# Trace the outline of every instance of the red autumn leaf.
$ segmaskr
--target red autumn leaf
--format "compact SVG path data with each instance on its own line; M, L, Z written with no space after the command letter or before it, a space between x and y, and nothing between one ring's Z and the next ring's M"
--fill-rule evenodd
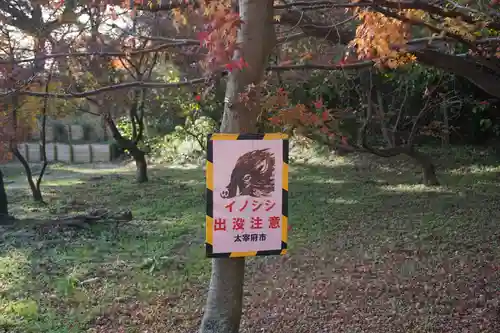
M319 121L319 117L315 114L311 114L310 119L312 123L317 123Z
M324 126L320 128L320 131L323 133L327 134L329 131L329 129L325 126Z
M248 67L248 63L245 61L243 57L240 57L237 63L237 65L240 70L246 67Z
M305 114L301 114L300 116L300 120L302 124L307 124L309 119L308 120L308 116Z
M482 101L478 104L483 105L487 105L490 103L487 101Z
M197 35L197 39L200 41L200 45L204 45L202 44L208 39L209 35L209 33L205 31L201 31L203 32L198 32Z
M269 120L272 124L277 125L281 124L280 123L280 119L277 117L270 117Z
M56 2L55 3L54 9L55 7L55 9L59 9L64 3L64 0L60 0Z
M280 96L287 96L288 94L288 93L284 88L280 87L279 89L278 87L277 94Z
M323 107L323 101L324 100L320 99L314 102L313 103L314 107L317 109L319 109Z
M225 66L226 70L227 68L231 73L233 69L237 68L241 70L246 67L248 67L248 63L241 57L236 61L232 61L226 64Z
M196 101L201 101L201 96L200 95L196 95L195 98Z
M329 113L328 111L324 111L323 113L322 111L322 119L323 121L327 121L329 118Z

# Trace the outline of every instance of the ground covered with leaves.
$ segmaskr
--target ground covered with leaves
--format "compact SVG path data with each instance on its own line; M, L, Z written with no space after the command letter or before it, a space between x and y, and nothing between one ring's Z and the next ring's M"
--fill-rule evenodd
M463 332L500 333L500 232L498 226L500 219L500 167L493 155L472 149L443 152L435 151L442 186L433 188L417 185L420 177L418 168L404 159L378 160L362 156L327 158L313 154L292 164L290 188L290 253L283 257L252 258L248 260L244 315L241 332L355 332L386 333ZM23 223L0 228L0 331L20 333L105 332L194 332L200 323L210 270L210 261L204 258L204 174L199 168L156 168L152 170L149 183L138 185L133 182L133 171L122 167L97 169L57 166L43 188L48 206L37 206L31 203L24 190L11 183L9 190L12 212L17 218L42 219L94 209L131 210L134 220L122 224L97 223L88 228L61 227L50 228ZM16 176L7 172L8 181Z

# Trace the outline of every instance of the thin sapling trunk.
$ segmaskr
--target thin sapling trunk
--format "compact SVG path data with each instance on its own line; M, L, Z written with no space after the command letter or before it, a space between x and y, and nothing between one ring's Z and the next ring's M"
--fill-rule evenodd
M244 0L239 0L239 10L243 23L238 34L240 49L235 52L235 60L243 56L248 65L248 69L232 71L229 75L226 92L224 111L221 127L221 132L230 133L252 133L256 131L257 119L260 112L260 91L258 87L262 80L266 62L275 43L274 28L272 24L273 10L273 0L260 1ZM242 314L245 265L245 258L217 258L212 260L212 271L206 306L199 333L238 333ZM244 105L239 99L240 94L251 84L257 87L252 101Z

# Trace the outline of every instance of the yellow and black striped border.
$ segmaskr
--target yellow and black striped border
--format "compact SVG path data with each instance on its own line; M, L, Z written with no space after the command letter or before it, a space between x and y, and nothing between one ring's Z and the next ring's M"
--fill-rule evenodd
M206 180L206 198L207 202L206 211L206 238L205 242L206 248L206 256L212 258L244 257L251 256L281 255L286 254L287 250L288 226L288 174L289 152L289 142L288 135L280 133L256 134L241 134L216 133L208 135L207 142ZM282 193L282 240L280 249L260 251L221 253L213 253L213 190L214 186L213 181L213 140L282 140L283 144Z

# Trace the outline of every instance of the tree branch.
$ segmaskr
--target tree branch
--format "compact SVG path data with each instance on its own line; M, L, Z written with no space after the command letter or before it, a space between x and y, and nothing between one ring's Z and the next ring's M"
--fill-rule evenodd
M164 1L158 1L145 1L144 0L145 4L136 4L135 7L138 10L153 12L166 11L171 11L172 9L183 8L183 9L190 8L196 9L200 8L200 3L196 0L175 0L165 1L165 3L161 3Z
M347 44L355 37L352 31L348 29L343 29L336 26L329 25L314 21L302 12L295 10L289 10L281 13L279 23L299 28L306 36L321 38L325 39L334 44Z
M82 92L64 93L50 93L26 91L18 91L18 95L25 95L38 97L42 97L46 96L56 98L66 99L77 98L85 98L106 92L124 89L139 88L176 88L199 84L206 84L208 80L207 78L198 78L181 82L170 83L164 82L134 81L107 86L92 90ZM355 70L368 67L374 64L372 60L368 61L362 61L350 64L338 65L309 64L299 65L275 66L270 66L265 69L268 71L279 71L302 70L326 70L330 71L337 70ZM227 75L227 71L220 74L223 76Z
M312 64L292 65L286 65L268 66L266 70L271 71L277 72L295 70L324 70L328 71L341 70L353 70L365 68L374 65L374 61L370 60L362 61L347 64L336 64L332 65L322 64L316 64L310 63Z
M201 84L206 82L206 78L199 78L191 80L180 82L171 83L161 82L156 82L138 81L122 83L103 87L93 90L83 92L65 93L46 93L42 92L22 91L17 92L20 95L25 95L39 97L49 96L49 97L65 99L78 98L84 98L101 94L101 93L123 89L138 88L177 88L190 85Z
M447 54L430 49L427 43L419 39L417 42L409 41L409 51L416 55L418 62L447 71L466 78L485 91L493 96L500 98L500 76L480 65L476 60L458 55ZM345 31L339 30L337 34L333 33L327 28L325 24L319 23L310 24L310 18L298 11L288 11L283 14L280 21L283 23L294 26L301 20L297 27L301 29L304 34L311 37L323 38L333 44L347 44L355 37L353 31ZM373 0L378 2L380 0Z
M376 0L369 1L351 2L340 3L334 0L326 1L297 1L274 6L275 9L287 9L294 8L302 10L306 10L328 8L355 8L379 6L397 10L412 9L422 10L428 13L446 18L460 18L465 22L475 25L476 21L473 15L473 10L465 7L451 9L432 4L428 2L416 0L410 0L406 1L402 0L398 1ZM500 22L492 21L487 25L491 28L496 29L500 29Z
M456 56L446 54L432 50L421 50L414 52L418 62L431 66L436 67L466 78L483 90L493 96L500 98L500 76L494 74L487 70L472 59Z
M109 51L79 52L59 53L55 53L47 54L42 56L34 57L23 59L15 60L14 64L33 62L49 59L61 58L68 57L87 57L91 56L104 57L129 57L135 55L141 55L139 54L158 52L173 47L200 45L199 40L183 39L178 41L174 41L156 46L127 52L128 51ZM13 62L9 60L0 60L0 65L5 64L12 64Z

